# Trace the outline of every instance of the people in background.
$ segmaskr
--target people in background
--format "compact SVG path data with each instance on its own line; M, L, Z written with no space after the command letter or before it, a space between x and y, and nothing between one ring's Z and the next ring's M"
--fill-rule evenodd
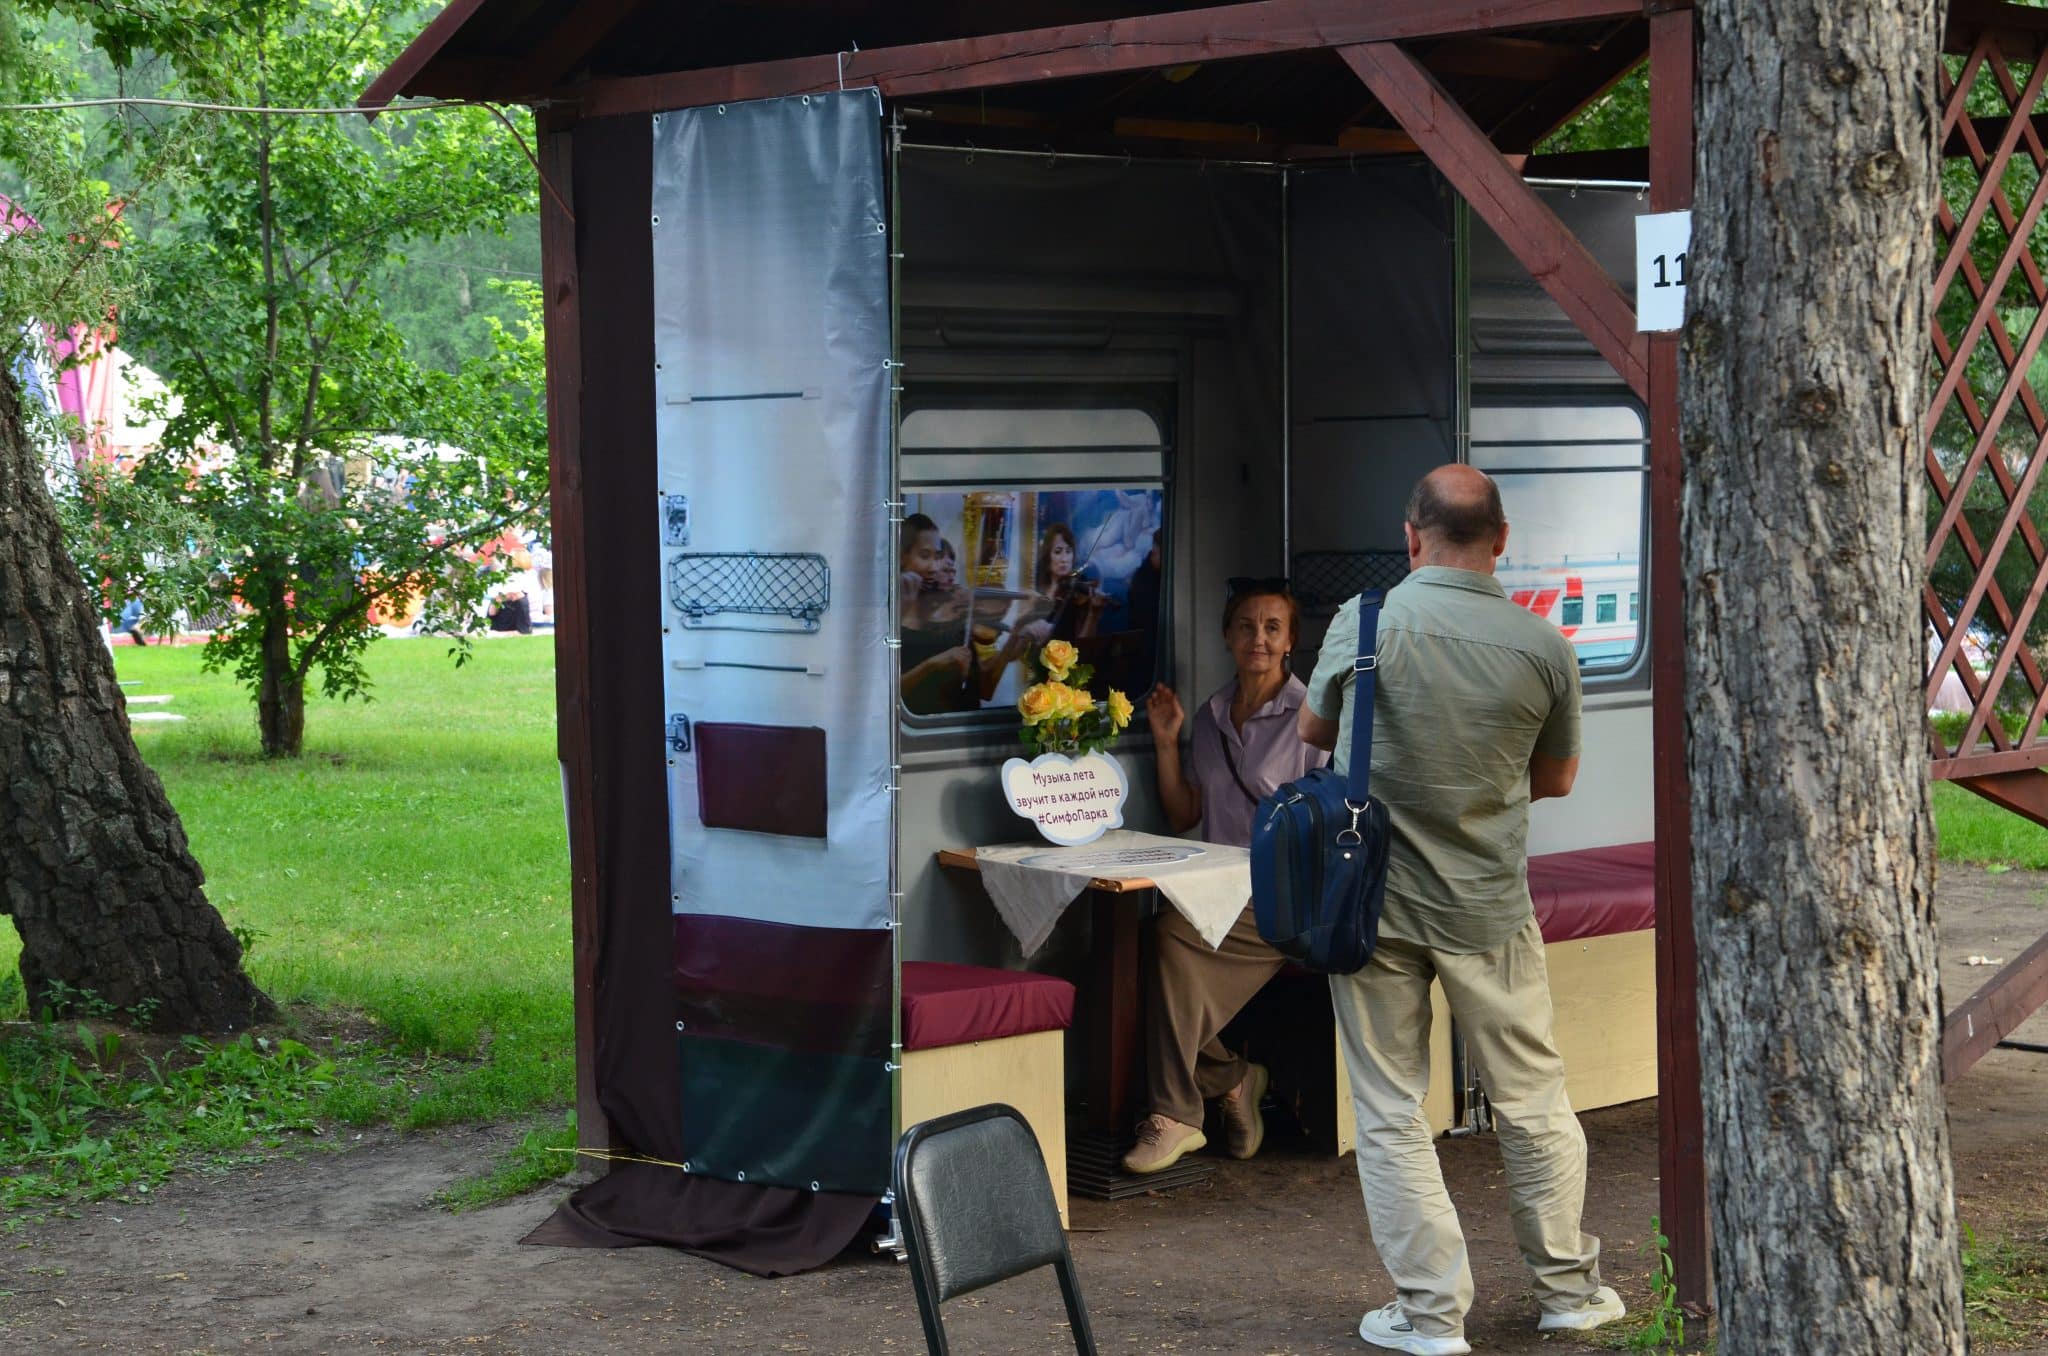
M1185 758L1179 745L1186 714L1171 687L1157 685L1146 702L1154 739L1161 800L1173 829L1216 843L1249 846L1258 799L1328 760L1326 754L1300 740L1296 718L1307 691L1287 666L1298 632L1298 608L1283 579L1234 580L1222 613L1222 632L1236 675L1197 709ZM1267 1070L1224 1047L1218 1033L1281 966L1284 958L1260 938L1248 905L1218 948L1212 949L1176 910L1163 910L1155 923L1155 964L1149 977L1146 1040L1146 1113L1124 1165L1132 1173L1158 1172L1205 1145L1204 1101L1218 1097L1227 1151L1240 1160L1255 1155L1264 1137L1259 1105L1267 1086Z
M114 630L118 633L126 633L134 644L141 646L148 644L143 627L143 605L140 598L130 597L124 603Z
M529 636L533 631L530 602L524 591L516 588L507 588L499 593L491 604L487 614L489 631L505 633L515 632Z
M1358 1333L1369 1344L1418 1356L1458 1356L1471 1350L1462 1333L1475 1292L1465 1242L1443 1181L1425 1115L1432 981L1440 981L1497 1119L1513 1233L1533 1276L1541 1331L1591 1329L1623 1315L1623 1301L1599 1279L1599 1241L1582 1231L1587 1145L1565 1092L1563 1065L1554 1044L1543 944L1526 881L1528 805L1572 790L1580 754L1580 673L1570 644L1554 626L1511 602L1493 574L1509 535L1497 487L1482 472L1453 463L1422 479L1407 506L1405 534L1411 572L1386 598L1378 621L1371 789L1390 811L1392 835L1378 946L1365 970L1329 980L1357 1118L1358 1166L1372 1239L1398 1290L1394 1301L1363 1316ZM1298 717L1302 739L1335 753L1337 770L1347 771L1358 635L1358 598L1342 606L1330 626Z

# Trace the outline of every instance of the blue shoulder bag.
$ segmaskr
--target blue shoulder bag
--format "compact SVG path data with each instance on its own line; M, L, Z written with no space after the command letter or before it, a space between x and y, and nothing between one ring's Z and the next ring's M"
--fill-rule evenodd
M1384 805L1369 794L1376 671L1377 627L1384 593L1373 591L1360 595L1353 691L1354 721L1346 776L1326 765L1280 787L1259 801L1250 849L1255 922L1262 938L1293 962L1320 974L1349 974L1364 968L1373 954L1383 902L1390 837L1390 818Z

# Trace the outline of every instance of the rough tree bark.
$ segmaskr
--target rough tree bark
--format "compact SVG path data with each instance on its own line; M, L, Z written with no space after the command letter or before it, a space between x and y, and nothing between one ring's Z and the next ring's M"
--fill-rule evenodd
M1923 475L1918 454L1936 177L1934 71L1940 44L1937 0L1777 0L1699 8L1698 185L1681 383L1687 476L1684 537L1700 1038L1722 1353L1961 1353L1963 1309L1940 1055L1941 1016L1931 901L1932 837L1920 692Z
M22 941L21 974L32 1009L40 1005L58 981L168 1030L225 1030L269 1018L275 1007L241 970L239 945L202 891L203 875L158 778L142 761L132 739L126 707L86 589L64 548L37 451L23 433L18 388L0 368L0 912L11 914Z

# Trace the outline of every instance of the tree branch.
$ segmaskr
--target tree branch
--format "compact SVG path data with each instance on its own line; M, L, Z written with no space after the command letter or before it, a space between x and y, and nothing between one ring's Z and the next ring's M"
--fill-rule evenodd
M429 547L418 568L410 571L377 589L360 590L346 607L328 619L302 648L293 668L297 681L304 682L317 656L343 623L363 617L373 603L396 592L433 560L446 555L455 548L487 540L501 533L524 515L523 511L515 510L486 524L449 536Z

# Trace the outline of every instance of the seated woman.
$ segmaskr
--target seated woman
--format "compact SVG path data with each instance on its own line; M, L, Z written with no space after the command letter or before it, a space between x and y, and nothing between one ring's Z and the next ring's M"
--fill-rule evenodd
M1178 741L1186 718L1176 694L1162 684L1147 699L1147 714L1155 739L1160 795L1173 829L1216 843L1249 846L1258 799L1326 762L1329 755L1299 740L1295 723L1307 689L1287 668L1298 631L1298 610L1284 580L1234 580L1223 614L1223 632L1237 675L1197 710L1185 762ZM1207 1143L1202 1127L1205 1099L1219 1098L1228 1152L1237 1159L1251 1158L1263 1142L1263 1124L1257 1107L1267 1087L1267 1072L1221 1045L1219 1032L1283 964L1282 956L1259 937L1249 904L1218 948L1212 950L1176 910L1163 910L1156 921L1155 967L1149 980L1146 1037L1146 1115L1123 1166L1134 1174L1160 1171Z

